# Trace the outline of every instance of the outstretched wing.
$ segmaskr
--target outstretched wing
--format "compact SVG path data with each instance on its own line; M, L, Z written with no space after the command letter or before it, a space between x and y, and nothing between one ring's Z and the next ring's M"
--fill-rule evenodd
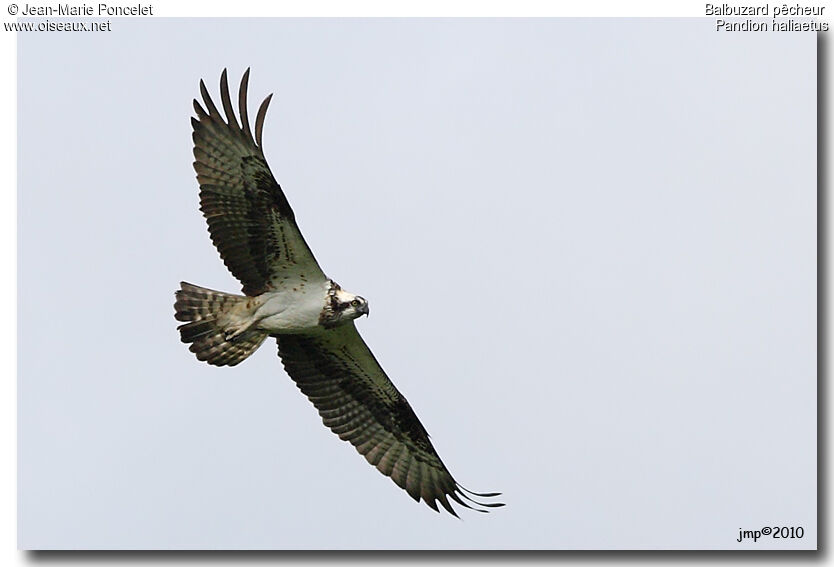
M243 293L252 296L299 280L311 282L326 279L296 224L293 211L267 164L262 149L262 132L266 111L272 95L264 100L257 113L254 139L248 121L247 96L249 69L242 77L238 99L241 124L237 123L228 88L226 69L221 75L220 94L226 117L222 116L212 101L202 80L200 86L205 110L195 98L194 108L198 118L192 118L195 168L200 186L201 209L207 221L211 238L227 267L243 285Z
M326 425L343 440L348 441L373 465L417 501L423 500L437 512L437 501L453 515L457 516L447 498L465 507L485 511L475 506L498 507L504 504L477 501L473 497L490 498L499 493L478 494L466 490L455 481L432 446L427 433L408 403L391 382L355 328L352 322L316 335L278 335L279 354L287 372L304 394L312 401Z

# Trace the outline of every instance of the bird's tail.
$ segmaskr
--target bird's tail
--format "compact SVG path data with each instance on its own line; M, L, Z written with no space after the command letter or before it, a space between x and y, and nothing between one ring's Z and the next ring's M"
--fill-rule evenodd
M255 299L251 297L228 294L181 282L181 288L176 292L175 319L186 322L178 327L183 343L191 343L189 350L196 354L198 359L217 366L233 366L243 361L257 349L269 334L251 327L251 315Z

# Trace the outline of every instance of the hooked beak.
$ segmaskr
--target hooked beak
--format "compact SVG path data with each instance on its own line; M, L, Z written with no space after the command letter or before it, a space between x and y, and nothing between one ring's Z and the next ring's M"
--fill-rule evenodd
M369 307L368 303L366 303L360 307L360 312L361 313L369 317Z

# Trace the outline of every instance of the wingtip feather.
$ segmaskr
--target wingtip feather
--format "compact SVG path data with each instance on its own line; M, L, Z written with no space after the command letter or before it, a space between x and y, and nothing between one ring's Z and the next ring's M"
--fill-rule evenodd
M238 100L242 131L251 140L252 135L249 123L247 106L248 86L250 68L247 68L242 77L239 92Z
M206 117L208 115L207 113L202 107L197 99L195 99L197 98L193 99L193 107L195 112L198 116L200 118Z
M201 78L200 83L200 87L201 95L203 99L205 105L208 112L211 117L223 121L209 94L204 81Z
M241 131L236 120L233 107L231 101L228 84L227 71L224 67L220 80L220 88L221 100L229 127L235 131Z
M265 117L269 104L274 94L270 93L261 104L256 117L255 130L256 144L261 148L263 147L262 140L262 136Z
M443 507L452 515L457 518L460 519L459 515L456 512L448 501L445 494L441 494L438 498L438 500Z

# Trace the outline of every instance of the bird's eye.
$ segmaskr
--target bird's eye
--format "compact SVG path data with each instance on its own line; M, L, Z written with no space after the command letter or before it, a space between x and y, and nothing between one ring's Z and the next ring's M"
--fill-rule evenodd
M357 299L355 299L350 302L350 305L354 307L358 307L360 305L360 301Z

